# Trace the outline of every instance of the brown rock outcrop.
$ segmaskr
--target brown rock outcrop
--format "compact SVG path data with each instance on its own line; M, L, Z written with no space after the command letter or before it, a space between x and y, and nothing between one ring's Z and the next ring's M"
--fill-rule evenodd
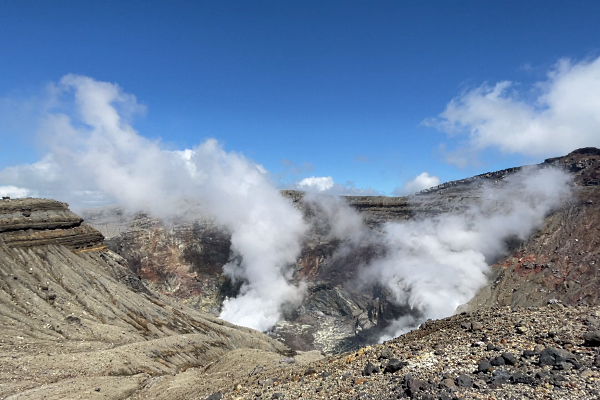
M89 225L84 223L82 218L69 210L67 204L55 200L26 198L27 199L4 199L0 201L0 238L8 247L26 247L46 245L63 245L72 249L88 249L103 245L104 238L100 232Z

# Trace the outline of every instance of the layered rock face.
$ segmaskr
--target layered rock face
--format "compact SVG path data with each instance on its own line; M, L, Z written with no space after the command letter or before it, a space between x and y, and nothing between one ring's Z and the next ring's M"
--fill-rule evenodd
M88 249L104 245L102 234L87 224L83 223L83 219L69 210L67 204L58 201L42 199L15 199L5 198L0 203L0 237L5 244L10 247L29 247L52 244L57 245L63 245L72 249Z
M233 349L250 348L267 350L281 356L287 353L287 348L262 333L232 325L150 292L129 268L124 259L107 249L101 234L89 225L82 224L82 218L70 212L65 204L51 200L36 199L6 200L0 203L0 373L0 398L23 399L39 399L92 398L127 398L160 377L169 376L195 366L206 366Z

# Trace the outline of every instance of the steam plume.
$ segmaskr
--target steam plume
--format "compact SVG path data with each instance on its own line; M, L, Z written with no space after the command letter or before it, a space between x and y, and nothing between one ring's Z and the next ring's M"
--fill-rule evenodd
M570 176L556 169L535 169L526 169L515 175L507 177L502 187L486 187L481 192L481 202L460 215L448 214L429 219L415 220L404 223L387 223L380 238L386 249L385 256L373 262L364 269L363 279L382 285L390 290L397 304L407 304L425 318L441 318L452 314L458 305L466 303L487 283L486 276L490 263L506 251L505 244L507 238L514 237L524 240L541 225L547 213L565 202L570 196ZM391 327L390 335L396 336L413 328L420 322L406 316Z
M506 178L501 183L481 188L478 194L479 201L460 214L448 213L432 218L424 218L401 222L389 222L377 229L370 230L363 224L361 216L342 199L334 197L315 194L307 195L304 200L317 210L312 213L319 233L329 239L341 239L343 243L336 255L350 254L359 246L371 243L378 249L378 256L360 267L359 286L378 285L387 289L392 296L391 301L399 306L408 306L414 312L400 317L389 326L382 339L400 335L414 328L427 319L445 317L453 314L457 306L468 302L487 282L486 274L490 264L506 251L506 239L511 238L525 239L542 224L546 215L569 199L571 177L558 169L530 167Z
M138 134L130 124L130 119L137 113L144 111L133 96L124 92L118 85L75 75L66 75L53 89L53 107L42 123L41 134L50 152L36 164L13 167L0 171L0 180L25 192L30 188L20 188L26 183L42 195L65 199L79 208L90 205L89 198L94 199L94 204L116 203L132 212L145 211L157 217L169 219L193 205L201 215L211 215L231 232L232 251L236 260L225 267L225 273L244 282L239 297L225 301L221 317L229 321L262 330L268 329L279 319L281 308L286 302L297 302L302 299L303 288L290 284L288 267L299 256L301 239L306 228L301 215L273 186L263 168L234 152L226 152L214 138L185 151L169 151L162 148L160 142L150 140Z

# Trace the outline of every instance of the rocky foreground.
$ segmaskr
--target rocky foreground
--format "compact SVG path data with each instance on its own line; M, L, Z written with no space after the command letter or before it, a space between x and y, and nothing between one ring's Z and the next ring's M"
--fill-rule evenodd
M210 399L397 399L402 398L427 399L600 399L600 306L569 307L557 302L544 307L516 308L505 307L463 314L441 320L429 321L416 330L380 345L369 346L354 352L326 358L308 365L295 363L293 358L281 358L278 365L257 362L248 364L248 372L203 398ZM197 381L211 380L211 368L195 376ZM186 391L181 391L176 398L196 398L191 387Z

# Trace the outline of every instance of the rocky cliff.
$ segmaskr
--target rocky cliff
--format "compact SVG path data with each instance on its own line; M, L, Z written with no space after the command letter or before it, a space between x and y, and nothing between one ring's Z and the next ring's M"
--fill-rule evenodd
M195 366L207 366L233 349L248 348L267 350L281 357L288 352L286 347L261 333L229 324L150 292L129 268L123 258L106 249L102 235L95 229L82 223L82 218L70 212L64 203L40 199L4 200L0 204L0 336L0 398L22 399L109 398L125 398L158 380Z

